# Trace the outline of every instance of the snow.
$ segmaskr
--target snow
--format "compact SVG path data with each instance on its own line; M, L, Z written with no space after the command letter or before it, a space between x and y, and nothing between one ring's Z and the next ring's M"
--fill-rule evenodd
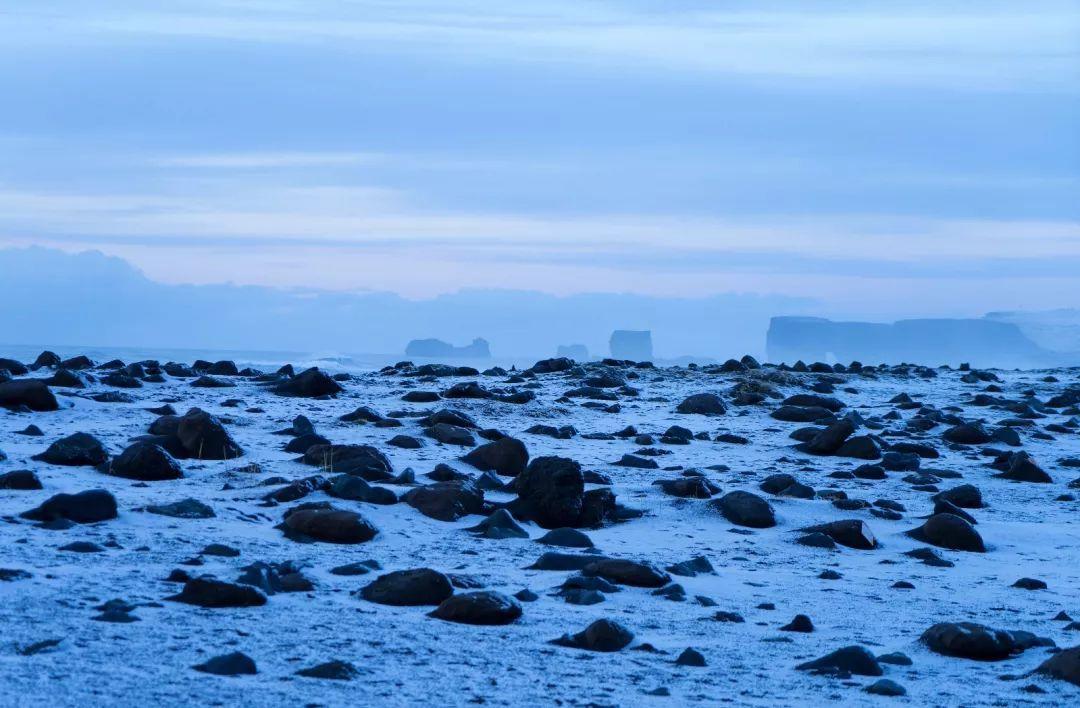
M1051 486L997 480L978 451L956 452L940 442L941 426L927 435L943 457L923 464L963 474L940 487L969 482L981 488L988 508L974 511L988 554L941 551L956 567L934 569L902 554L923 544L903 535L933 508L928 493L913 491L898 472L879 482L828 479L828 472L857 467L858 461L801 455L787 434L798 426L769 419L770 406L733 407L719 418L675 414L675 405L690 393L727 391L739 376L665 368L639 372L640 398L623 398L617 414L554 401L575 382L560 374L540 376L537 400L524 406L468 399L416 405L399 400L408 379L356 372L342 396L328 401L283 398L243 378L231 389L198 389L177 378L128 392L139 400L130 404L102 404L84 397L108 388L99 384L61 399L62 411L0 415L0 472L34 468L46 488L40 491L0 491L0 567L28 570L33 578L0 583L0 705L393 705L486 703L500 705L806 705L811 703L944 705L1077 704L1080 688L1041 677L1005 682L999 676L1029 672L1047 657L1046 649L1032 649L1006 662L982 663L932 654L917 641L922 631L938 621L974 621L1001 628L1030 630L1068 648L1080 638L1050 619L1062 609L1080 618L1080 501L1054 502L1080 470L1058 467L1057 459L1080 455L1080 435L1038 441L1021 429L1025 449L1055 477ZM373 443L391 458L396 472L412 466L420 478L440 461L476 473L457 459L465 450L427 440L419 451L388 447L385 440L403 432L420 436L416 420L405 417L405 428L381 428L336 420L361 404L381 412L453 407L525 441L532 456L564 454L611 478L620 503L646 511L645 517L587 532L604 554L668 565L704 554L718 574L673 578L687 589L687 602L672 602L630 586L589 608L567 604L550 594L570 573L525 570L547 547L528 539L486 540L465 532L480 516L449 523L429 519L405 504L382 507L332 499L341 508L359 510L381 530L374 541L354 546L294 543L274 528L289 505L264 507L261 480L274 475L296 480L318 472L280 449L288 439L270 434L303 413L334 443ZM752 439L746 446L695 440L658 459L661 467L727 465L731 471L707 473L725 491L756 488L766 475L785 471L817 489L838 488L870 501L888 497L909 509L899 522L838 510L825 500L771 499L780 525L743 535L700 500L669 498L650 483L679 473L615 467L611 463L639 447L630 440L558 440L522 433L537 422L575 426L580 433L617 431L629 424L656 435L673 423L713 434L726 430ZM83 468L58 467L29 460L54 440L78 430L93 433L116 455L156 417L143 409L174 400L179 413L196 405L220 417L248 454L234 461L182 461L185 479L143 485ZM528 587L540 595L517 623L499 628L458 625L427 617L428 608L384 607L351 594L376 576L338 577L328 569L364 559L377 559L385 571L425 566L477 576L487 588L511 594ZM317 587L312 593L274 594L265 607L211 610L162 600L181 586L162 581L175 567L234 581L245 564L295 560ZM962 383L956 370L932 379L852 376L835 395L866 416L889 412L888 400L902 391L943 408L984 387ZM885 675L907 687L908 698L884 698L860 691L872 678L832 679L795 671L794 665L854 643L880 654L902 650L914 666L885 666ZM43 530L16 516L54 494L93 488L109 489L120 502L119 519L64 531ZM664 654L631 650L600 655L552 646L548 641L602 617L616 619ZM845 518L866 519L883 547L874 551L812 549L792 543L800 527ZM1078 378L1077 371L1056 371L1060 384L1041 383L1047 372L999 372L1006 397L1033 387L1042 400ZM190 666L231 651L243 651L258 663L256 676L216 677L193 671ZM136 511L140 506L199 498L218 513L209 520L175 519ZM333 659L351 661L363 674L351 683L297 677L295 671ZM114 598L162 605L137 608L138 623L93 622L94 606ZM205 557L202 568L180 565L209 543L225 543L242 551L239 558ZM57 551L75 539L120 545L97 555ZM675 667L674 657L691 645L706 656L707 668ZM799 613L809 614L817 628L811 635L777 631ZM16 649L47 639L63 639L55 649L24 657ZM1010 587L1020 577L1042 578L1050 588L1031 592ZM1007 418L1001 411L966 406L964 417ZM711 621L716 610L739 612L745 624ZM13 434L33 421L45 431L43 439ZM263 466L261 476L237 471L251 461ZM827 568L844 575L834 582L816 577ZM416 386L445 390L456 378ZM701 607L693 596L710 596L719 607ZM898 579L913 582L915 590L891 589ZM229 397L245 401L240 409L220 406ZM485 387L499 386L500 378L479 377ZM524 522L534 540L545 530ZM671 697L645 695L663 685ZM1022 691L1033 682L1047 694ZM330 500L321 491L303 501Z

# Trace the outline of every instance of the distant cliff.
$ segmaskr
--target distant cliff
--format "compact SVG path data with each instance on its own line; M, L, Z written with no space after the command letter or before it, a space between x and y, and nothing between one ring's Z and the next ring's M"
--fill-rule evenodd
M1026 336L1016 324L986 319L924 319L904 320L889 324L861 322L834 322L826 319L809 317L774 317L767 332L766 348L769 361L792 363L797 360L846 362L857 360L867 364L910 362L931 365L970 363L977 366L1010 367L1031 367L1069 364L1070 356L1042 348Z
M481 338L475 338L470 345L458 347L441 340L433 339L411 340L406 347L405 354L408 356L430 358L456 358L489 359L491 355L488 342Z

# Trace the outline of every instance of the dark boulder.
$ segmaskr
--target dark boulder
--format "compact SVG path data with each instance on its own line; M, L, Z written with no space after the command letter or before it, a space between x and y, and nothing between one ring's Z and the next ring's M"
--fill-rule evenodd
M668 584L671 580L670 575L649 563L639 562L621 559L600 559L588 565L583 570L583 575L600 577L613 583L638 587L658 588Z
M582 632L572 635L566 635L551 642L557 645L601 652L613 652L620 651L631 643L634 638L633 633L619 623L609 619L600 619L592 623Z
M31 410L41 412L55 411L60 408L57 400L45 381L34 379L21 379L0 382L0 407L12 408L21 406L25 406Z
M515 514L524 519L532 520L545 528L574 527L578 525L583 506L584 479L579 463L569 458L547 456L535 458L515 480L515 489L519 495L514 506Z
M884 672L875 655L863 646L853 645L832 652L818 659L800 664L796 666L796 670L807 671L823 674L840 676L849 675L881 676Z
M369 541L377 535L378 531L367 519L355 512L333 508L300 508L288 511L283 519L286 531L317 541L338 544L355 544Z
M862 520L854 519L850 520L841 520L804 528L803 531L810 533L821 533L827 536L840 545L859 550L874 550L878 545L875 537L868 525Z
M973 525L959 516L948 513L939 513L933 515L924 522L923 526L908 533L913 537L946 549L981 553L986 552L985 542Z
M453 588L448 576L429 568L414 569L397 571L382 575L360 590L360 594L363 599L379 604L398 606L411 606L438 605L453 594Z
M430 615L439 619L458 623L476 625L503 625L510 624L522 616L522 607L516 600L501 593L490 591L477 591L452 596L443 601Z
M377 449L369 445L314 445L305 451L303 458L305 464L318 467L327 473L356 475L372 482L388 481L394 478L392 466L388 458Z
M214 416L198 408L193 408L178 419L175 434L190 458L205 460L225 460L238 458L244 454L242 448L234 441L221 422Z
M241 652L233 652L228 654L214 657L203 663L195 665L192 668L199 672L224 676L253 675L258 673L254 660Z
M51 464L67 466L95 466L104 464L109 460L109 456L100 440L88 433L78 432L52 443L43 453L36 455L31 459Z
M416 509L426 516L442 521L455 521L466 515L483 513L483 491L472 481L452 481L432 484L411 489L401 497L402 501Z
M943 655L985 661L997 661L1006 659L1022 651L1023 647L1018 644L1012 633L1004 630L997 630L979 624L967 622L944 622L933 625L922 634L920 639L930 650Z
M135 442L104 466L104 470L107 474L140 481L158 481L183 478L183 472L178 462L161 446L150 442Z
M477 447L462 458L465 462L482 471L493 471L500 475L516 477L525 470L529 459L529 454L525 445L522 441L509 437L505 437Z
M768 528L776 525L775 513L771 505L764 499L757 495L745 491L737 490L728 493L718 499L713 500L709 503L723 515L725 519L736 525L754 528Z
M283 381L273 388L276 393L283 396L312 398L335 395L344 391L343 387L327 374L314 367L306 370L292 378Z
M254 587L222 581L206 576L189 579L180 593L166 598L167 600L209 608L227 608L261 606L266 604L267 598Z
M714 393L702 393L692 395L684 399L676 408L676 413L687 414L695 414L711 416L722 415L727 412L726 406L720 396Z
M38 507L20 515L24 518L45 522L63 519L77 523L87 524L117 518L117 504L115 499L108 491L99 489L85 491L74 494L56 494Z

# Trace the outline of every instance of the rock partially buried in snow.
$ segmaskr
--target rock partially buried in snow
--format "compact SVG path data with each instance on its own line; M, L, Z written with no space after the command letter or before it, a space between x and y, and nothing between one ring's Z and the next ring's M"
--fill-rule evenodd
M261 606L266 604L267 600L265 596L253 587L225 582L211 577L199 577L187 581L181 592L165 599L177 602L208 608L231 608Z
M1036 672L1057 679L1066 681L1080 687L1080 645L1060 652L1050 657L1037 667Z
M556 645L600 652L617 652L628 646L634 639L633 633L616 621L605 619L601 619L594 622L581 632L573 635L567 634L551 642Z
M500 593L491 591L478 591L451 596L442 602L430 615L443 620L464 624L483 625L503 625L512 623L522 616L522 609L519 603L513 599Z
M736 525L754 528L769 528L776 525L775 514L770 504L759 496L749 492L738 490L727 493L722 497L710 502L727 520Z
M141 481L160 481L183 478L183 472L178 462L160 445L149 442L136 442L127 448L116 457L103 466L103 471L111 475Z
M336 544L354 544L368 542L379 533L374 525L358 513L327 506L320 508L296 508L286 513L283 524L288 532L317 541Z
M72 494L56 494L38 507L20 515L24 518L45 522L49 522L62 519L81 524L88 524L117 518L117 501L107 490L95 489Z
M253 659L239 651L212 658L205 662L192 667L197 671L210 674L225 676L252 675L257 674L257 668Z
M397 606L413 606L438 605L453 594L453 588L448 576L429 568L416 569L396 571L382 575L360 590L360 594L363 599L379 604Z
M832 652L818 659L803 663L796 666L796 670L833 675L851 675L880 676L884 673L874 654L864 647L856 645L852 645Z
M109 455L101 441L92 435L81 432L77 432L53 443L43 452L33 457L34 460L62 466L94 466L101 465L108 461Z
M980 534L968 521L956 515L948 513L939 513L932 516L919 528L909 532L911 536L939 547L954 550L982 553L986 552L986 546Z

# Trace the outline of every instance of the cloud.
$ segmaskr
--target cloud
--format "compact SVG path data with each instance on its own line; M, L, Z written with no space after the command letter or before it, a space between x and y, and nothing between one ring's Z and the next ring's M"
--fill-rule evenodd
M345 51L376 44L393 53L437 57L442 61L505 61L555 65L569 64L621 71L631 67L707 75L868 81L972 88L1076 90L1076 6L1054 1L1015 3L813 3L795 11L791 3L664 4L662 11L647 3L585 1L521 2L331 2L324 0L216 3L178 0L151 13L132 2L113 2L88 12L64 3L65 13L49 17L54 37L40 33L41 9L7 14L5 35L20 41L60 41L60 37L131 39L154 36L244 42L334 45Z

